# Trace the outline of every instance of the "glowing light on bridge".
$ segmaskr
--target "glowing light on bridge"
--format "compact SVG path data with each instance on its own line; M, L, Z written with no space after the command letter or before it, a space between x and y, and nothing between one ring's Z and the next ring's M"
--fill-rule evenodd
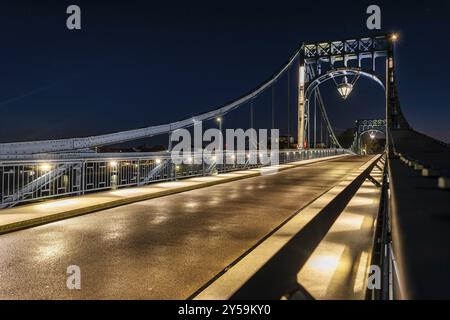
M110 161L109 163L110 167L114 167L112 168L117 167L118 163L117 161Z
M353 85L352 84L347 82L347 78L345 76L344 80L345 79L342 83L337 85L337 89L341 97L345 100L349 96L353 89Z
M42 171L46 172L50 171L52 168L53 167L49 164L43 164L39 167Z

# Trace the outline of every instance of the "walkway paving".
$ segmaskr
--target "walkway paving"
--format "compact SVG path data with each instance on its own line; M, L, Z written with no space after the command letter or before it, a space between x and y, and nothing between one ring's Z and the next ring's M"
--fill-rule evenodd
M230 268L220 277L199 293L195 298L200 300L207 299L278 299L286 297L290 299L364 299L367 277L367 270L373 248L375 221L378 212L380 189L374 186L372 182L363 181L361 187L354 181L379 158L374 157L353 171L337 184L305 207L301 211L248 254ZM345 206L345 190L360 188ZM380 182L382 178L380 170L374 168L371 175Z
M93 193L86 195L47 201L20 206L13 208L0 210L0 234L38 225L71 217L145 200L196 189L257 176L275 169L281 171L303 165L342 157L347 155L340 155L325 158L305 160L277 166L239 171L221 174L212 176L188 178L183 180L157 183L141 187L132 187Z
M377 215L379 210L381 190L370 181L366 180L336 220L324 238L297 275L298 280L305 290L316 299L360 300L365 299L368 273L373 249ZM383 172L375 166L370 175L381 184L383 180Z
M372 157L350 156L301 166L272 175L260 176L170 195L126 205L11 233L0 235L0 299L186 299L226 269L244 254L250 251L282 224L294 216L303 208L339 183L355 170L368 161ZM81 290L68 290L66 286L67 268L72 264L81 268Z

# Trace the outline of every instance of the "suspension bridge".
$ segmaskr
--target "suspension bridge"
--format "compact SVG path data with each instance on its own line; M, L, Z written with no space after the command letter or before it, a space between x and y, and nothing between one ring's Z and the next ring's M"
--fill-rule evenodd
M226 104L184 119L137 129L87 137L7 143L0 143L0 276L0 298L39 298L244 299L253 298L286 299L376 299L450 297L450 264L448 227L450 150L448 145L415 131L408 123L401 109L395 70L395 33L340 40L307 42L301 44L278 71L250 92ZM217 150L213 161L196 163L193 159L204 152L203 144L187 153L183 162L177 165L171 157L171 136L181 128L194 131L199 122L206 128L235 123L242 128L280 129L284 134L276 142L286 141L280 149L252 150L246 148L228 153ZM373 81L385 94L385 104L379 107L385 116L375 119L355 119L354 140L349 146L342 146L324 102L323 83L333 83L342 99L346 99L361 79ZM167 150L159 152L99 152L100 148L158 136L168 136ZM366 155L362 140L367 135L372 139L377 135L386 136L385 152L377 155ZM65 268L74 264L82 270L83 290L67 290ZM277 165L266 165L262 157L278 157ZM371 287L369 276L379 274L379 279ZM242 163L234 160L241 155L247 160ZM233 161L216 161L229 157Z

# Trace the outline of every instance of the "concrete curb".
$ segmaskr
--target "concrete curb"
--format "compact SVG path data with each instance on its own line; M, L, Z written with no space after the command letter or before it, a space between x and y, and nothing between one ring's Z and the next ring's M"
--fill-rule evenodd
M113 208L133 203L152 199L174 194L208 187L221 184L260 176L262 172L256 172L251 174L234 177L230 177L225 179L216 181L204 182L191 186L179 187L169 190L165 190L157 192L153 192L145 195L133 196L121 199L108 201L104 203L93 205L36 218L25 220L3 225L0 225L0 234L3 234L58 221L82 215ZM290 166L288 167L282 167L278 169L279 172L307 165L321 162L341 158L349 155L338 155L324 158L315 159L316 161L301 163L294 165L287 164Z

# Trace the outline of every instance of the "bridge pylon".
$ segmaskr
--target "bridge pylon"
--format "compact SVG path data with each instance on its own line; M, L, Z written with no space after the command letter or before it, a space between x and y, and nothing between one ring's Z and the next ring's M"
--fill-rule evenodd
M401 110L397 92L397 86L395 76L394 45L397 38L393 33L363 37L350 38L346 40L322 41L311 43L303 43L300 49L299 58L298 133L299 148L308 148L314 145L311 138L316 136L315 132L311 134L314 125L310 123L311 117L310 106L313 94L318 92L321 84L332 79L337 84L335 78L342 77L346 79L353 76L357 79L361 76L374 80L386 91L386 107L387 145L390 141L389 130L402 129L407 129L409 126ZM386 64L385 81L376 73L376 60L380 58L385 58ZM328 119L325 115L330 136L332 142L339 144L335 136ZM369 60L370 64L362 62Z

